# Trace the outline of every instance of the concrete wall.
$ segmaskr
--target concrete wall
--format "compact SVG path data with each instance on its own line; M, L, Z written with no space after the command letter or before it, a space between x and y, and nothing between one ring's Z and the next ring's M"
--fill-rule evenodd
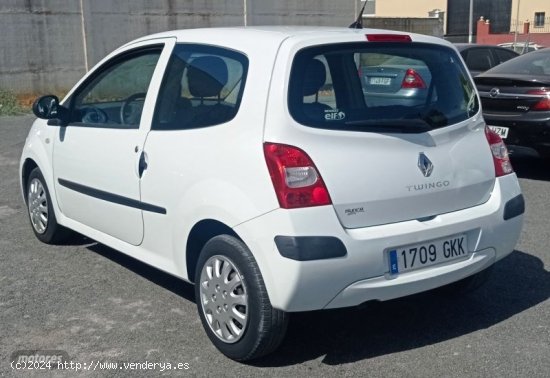
M335 26L347 26L353 22L356 17L357 7L359 6L358 1L340 0L250 0L247 2L248 18L248 25L312 25Z
M190 0L128 0L124 1L100 0L84 0L83 7L88 63L90 68L108 53L124 43L141 36L167 30L219 26L238 26L243 25L243 0L210 1Z
M126 42L144 35L167 30L203 27L257 25L263 24L347 26L355 20L361 0L142 0L0 0L0 45L2 49L0 56L0 88L12 90L17 93L38 93L63 92L71 88L83 74L109 52Z
M444 13L441 13L441 18L406 18L384 17L365 17L363 21L364 27L394 30L423 34L439 37L444 37L444 21L443 23Z
M48 0L36 1L2 0L0 4L0 44L2 51L0 55L0 88L13 90L18 93L48 90L54 92L62 91L77 80L85 70L84 65L81 28L81 15L78 1Z

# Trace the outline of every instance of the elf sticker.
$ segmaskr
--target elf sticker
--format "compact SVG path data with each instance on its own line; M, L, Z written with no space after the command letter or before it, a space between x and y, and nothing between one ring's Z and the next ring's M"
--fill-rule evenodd
M330 121L339 121L345 119L346 116L344 112L337 109L331 109L329 110L325 110L325 114L324 116L325 120Z

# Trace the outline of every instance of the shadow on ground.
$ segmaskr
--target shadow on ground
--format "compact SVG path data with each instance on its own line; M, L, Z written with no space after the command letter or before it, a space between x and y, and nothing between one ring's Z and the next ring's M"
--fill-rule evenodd
M521 156L513 156L512 159L512 164L516 173L519 178L522 178L536 180L550 181L550 159L540 159Z
M521 251L514 251L510 256L497 263L489 282L475 292L463 297L444 297L436 292L429 292L389 302L373 302L357 308L297 314L293 317L284 343L277 353L256 363L257 366L282 366L294 364L324 356L322 362L329 365L337 365L418 348L458 337L482 329L490 327L548 299L550 295L550 272L546 271L541 260Z
M189 301L194 302L194 286L169 274L163 272L124 254L102 244L94 243L86 248L126 268L131 271L143 277L157 285L162 287L180 296Z
M438 343L493 326L550 298L550 272L546 271L541 260L522 251L514 251L511 255L497 263L490 279L483 287L464 297L446 297L437 292L429 292L387 302L371 302L355 308L292 314L286 338L279 350L275 353L251 364L261 367L277 367L297 364L324 356L322 362L329 365L348 363ZM187 300L194 302L193 286L101 244L92 244L88 249L115 262Z

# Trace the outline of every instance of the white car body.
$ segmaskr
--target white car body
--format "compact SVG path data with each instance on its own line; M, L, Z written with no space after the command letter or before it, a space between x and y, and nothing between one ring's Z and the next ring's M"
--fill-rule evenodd
M545 46L542 46L533 42L509 42L507 43L503 43L496 45L498 46L510 49L516 52L521 54L542 49Z
M369 300L387 300L428 290L457 281L483 270L513 251L522 227L522 212L504 221L505 206L522 194L514 173L496 177L480 110L466 120L424 133L400 134L328 130L301 125L289 113L287 98L293 58L300 50L311 46L354 42L366 44L365 34L390 34L392 32L335 28L265 27L250 28L202 29L168 32L140 38L111 53L82 79L61 103L66 105L73 92L108 61L121 53L142 46L163 44L163 48L149 86L138 128L132 130L48 125L46 120L36 120L23 148L20 170L24 197L29 167L37 166L43 174L58 223L173 275L192 282L197 256L188 239L200 225L230 230L247 245L257 262L273 308L289 312L305 311L358 305ZM230 121L217 126L189 130L157 131L151 130L157 98L172 51L178 43L189 43L223 47L243 53L249 62L246 84L238 113ZM290 209L281 208L264 157L263 142L297 146L310 156L327 186L332 205ZM399 274L390 274L387 249L446 238L454 235L466 235L468 254L462 258ZM302 261L282 256L274 240L276 236L301 237L335 237L345 246L346 256ZM432 177L425 178L417 166L420 152L428 155L435 168ZM112 202L74 189L74 183L118 196ZM413 41L455 49L441 39L411 34ZM148 165L141 178L138 172L142 151ZM466 205L482 191L481 200L474 206Z

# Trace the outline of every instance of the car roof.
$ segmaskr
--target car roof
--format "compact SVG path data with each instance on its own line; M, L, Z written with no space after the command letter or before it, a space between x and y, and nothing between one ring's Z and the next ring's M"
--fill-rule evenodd
M472 48L489 48L502 49L508 51L512 51L508 49L507 48L495 45L485 44L477 44L459 43L455 43L454 46L460 51L461 51Z
M433 43L452 47L450 43L440 38L406 32L377 29L352 29L344 27L285 26L253 26L249 27L198 28L168 31L142 37L126 44L125 46L140 42L164 38L176 38L177 42L202 43L210 43L245 51L259 48L258 44L259 40L263 45L272 42L279 44L288 39L292 39L297 43L305 43L309 41L313 44L320 39L348 41L366 41L365 34L386 34L409 35L414 42L420 42Z

